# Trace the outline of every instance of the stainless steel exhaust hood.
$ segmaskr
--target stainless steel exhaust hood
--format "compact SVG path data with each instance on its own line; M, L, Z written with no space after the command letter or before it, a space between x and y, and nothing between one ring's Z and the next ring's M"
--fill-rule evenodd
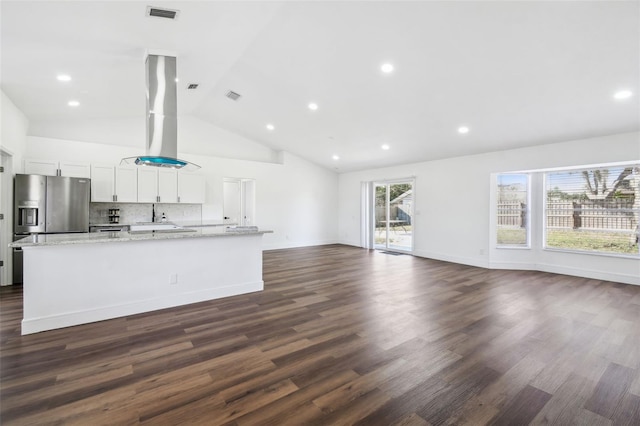
M177 159L177 108L176 57L149 54L146 59L147 109L146 133L147 137L147 151L145 156L130 157L122 159L121 164L132 164L143 166L161 167L188 170L194 170L201 167L184 160Z

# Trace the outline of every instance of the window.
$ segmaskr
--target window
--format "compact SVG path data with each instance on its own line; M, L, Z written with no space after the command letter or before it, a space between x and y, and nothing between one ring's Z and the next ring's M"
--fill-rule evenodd
M497 244L500 246L512 246L529 247L529 176L526 174L498 174L497 179Z
M545 223L545 248L584 251L598 253L608 253L638 255L638 222L640 215L640 163L629 165L548 172L545 177L546 218Z

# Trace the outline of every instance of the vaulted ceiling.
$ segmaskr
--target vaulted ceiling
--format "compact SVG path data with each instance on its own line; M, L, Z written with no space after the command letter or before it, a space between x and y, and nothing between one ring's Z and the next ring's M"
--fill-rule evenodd
M276 150L285 150L339 172L556 142L639 130L640 10L638 1L621 2L421 1L409 2L307 1L303 2L183 1L166 2L144 1L2 1L1 6L1 65L2 89L32 122L59 120L69 122L96 119L138 119L144 123L145 107L144 55L149 49L177 55L179 83L178 100L179 116L192 116ZM176 21L146 16L147 5L180 10ZM613 95L623 89L634 93L629 99L615 99ZM242 97L234 102L224 95L231 89ZM61 72L73 78L65 83L55 80ZM380 70L385 62L395 67L389 74ZM76 108L66 105L71 98L81 103ZM188 83L199 83L198 90L187 90ZM307 107L312 101L319 107L314 112ZM464 135L457 131L462 125L470 130Z

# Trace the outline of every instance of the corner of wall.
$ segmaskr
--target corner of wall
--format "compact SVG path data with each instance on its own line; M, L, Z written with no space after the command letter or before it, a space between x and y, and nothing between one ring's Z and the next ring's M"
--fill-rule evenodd
M0 139L0 145L2 149L12 156L13 174L23 172L23 161L27 148L27 144L26 140L29 127L29 121L25 115L4 92L0 90L1 106L0 110L1 114L2 127Z

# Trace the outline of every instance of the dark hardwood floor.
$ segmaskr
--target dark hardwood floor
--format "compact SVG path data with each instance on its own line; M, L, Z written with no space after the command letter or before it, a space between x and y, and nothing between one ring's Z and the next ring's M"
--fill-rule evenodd
M538 272L494 271L408 256L395 256L346 246L336 245L264 252L265 291L28 336L20 336L21 288L1 288L0 421L3 425L32 424L125 425L129 424L330 425L525 424L640 425L640 287Z

